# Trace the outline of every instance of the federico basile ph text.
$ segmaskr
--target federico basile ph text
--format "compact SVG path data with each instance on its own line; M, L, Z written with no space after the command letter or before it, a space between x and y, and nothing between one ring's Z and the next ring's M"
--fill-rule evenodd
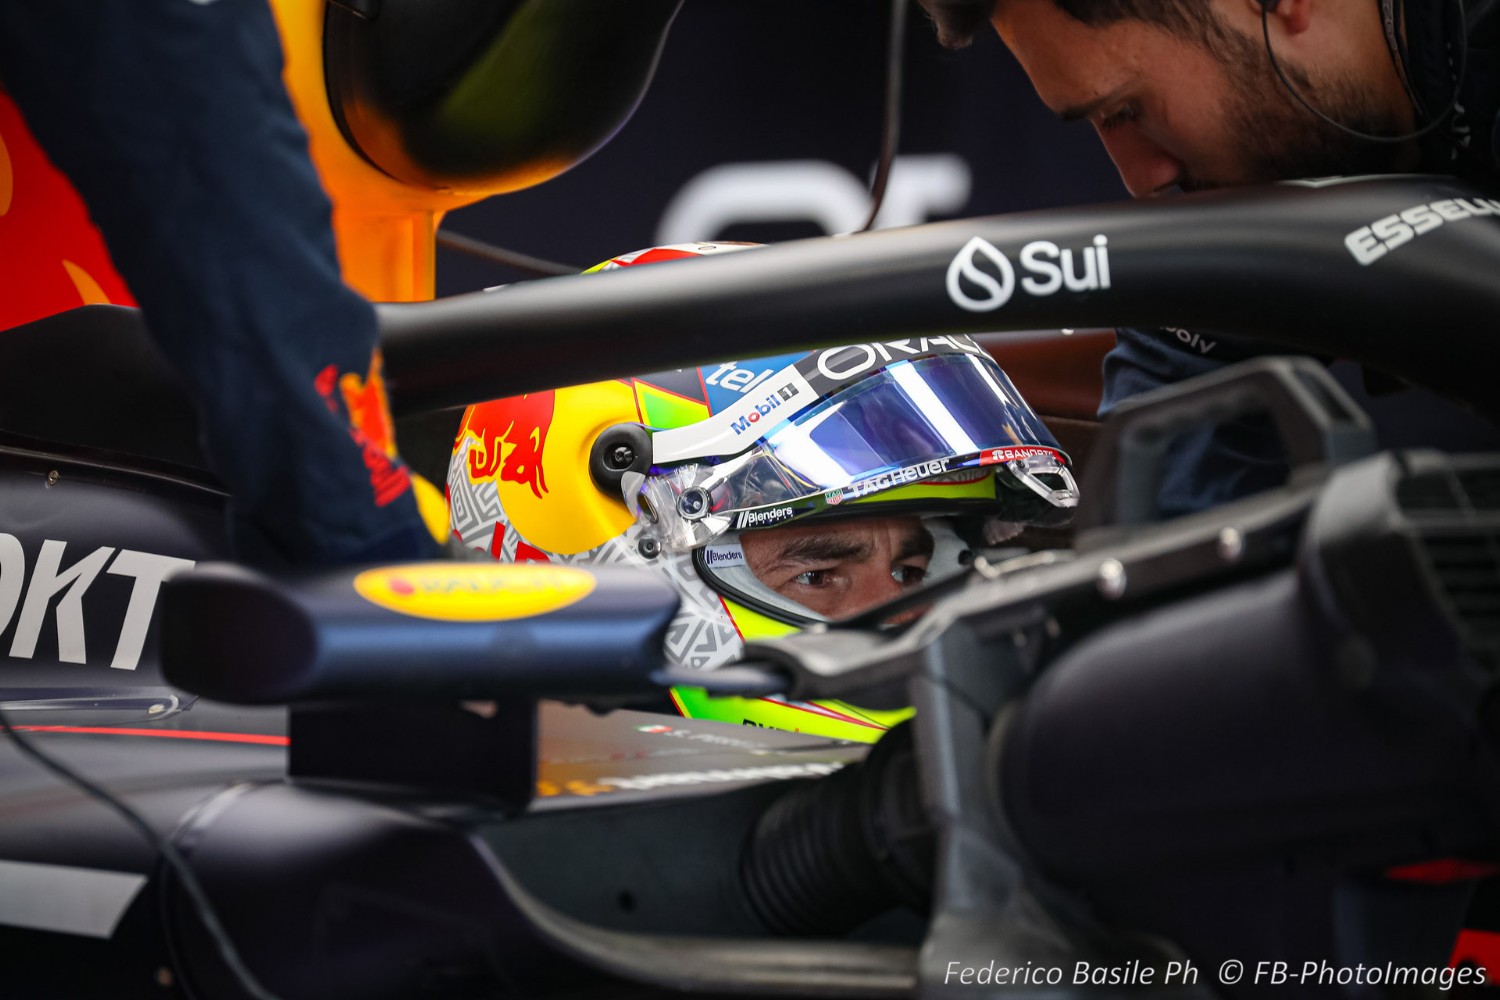
M1094 236L1091 245L1077 248L1064 248L1049 240L1037 240L1025 244L1016 256L1024 276L1018 281L1021 291L1035 297L1049 296L1065 288L1073 293L1111 288L1111 283L1107 236L1101 234ZM1017 285L1016 271L1007 255L983 238L977 236L970 239L951 261L946 274L946 286L950 299L961 308L974 312L986 312L1002 308L1012 297Z
M1485 198L1456 198L1415 205L1400 212L1386 216L1351 232L1344 239L1345 246L1359 264L1366 266L1419 236L1438 228L1446 223L1500 215L1500 200Z
M33 659L49 612L55 621L58 662L80 664L107 660L111 668L134 670L139 663L162 582L171 575L196 565L190 560L102 545L64 568L65 541L44 540L31 563L28 580L28 556L19 538L0 531L0 640L15 622L8 648L0 642L0 653L16 659ZM116 639L110 651L96 651L91 661L86 641L86 612L95 619L108 615ZM130 580L129 595L122 614L118 609L119 601L96 591L95 600L86 604L85 598L103 574Z

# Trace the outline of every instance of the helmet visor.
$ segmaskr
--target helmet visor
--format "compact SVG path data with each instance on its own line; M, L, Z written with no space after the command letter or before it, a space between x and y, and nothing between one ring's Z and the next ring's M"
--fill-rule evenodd
M639 516L669 550L683 550L703 544L725 531L775 527L822 508L973 467L1019 463L1035 472L1066 472L1066 460L1056 442L1001 369L987 356L953 353L896 362L773 427L751 450L719 462L707 460L667 469L653 469L635 500ZM1065 489L1049 499L1057 507L1077 503L1070 477L1065 477Z

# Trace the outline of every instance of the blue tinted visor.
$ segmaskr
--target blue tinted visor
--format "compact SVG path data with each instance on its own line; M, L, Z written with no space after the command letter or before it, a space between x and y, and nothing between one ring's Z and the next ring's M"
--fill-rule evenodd
M642 521L672 550L690 549L726 531L775 526L833 504L969 470L967 479L983 478L988 466L1066 473L1066 460L1055 440L998 365L986 355L949 353L893 363L811 406L771 430L750 450L720 463L698 462L663 470L645 480L636 506ZM1070 476L1065 476L1064 488L1053 501L1056 506L1073 506L1077 497Z
M997 364L987 358L969 354L947 354L910 361L899 361L806 411L765 438L778 463L799 481L821 490L847 486L866 479L932 461L974 455L999 445L1040 445L1056 449L1058 445ZM741 506L750 497L738 497Z

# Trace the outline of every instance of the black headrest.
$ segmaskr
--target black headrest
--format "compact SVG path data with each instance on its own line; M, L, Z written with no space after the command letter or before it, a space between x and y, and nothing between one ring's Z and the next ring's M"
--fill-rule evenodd
M528 187L555 176L592 154L622 127L642 99L680 0L382 0L358 13L346 6L328 6L324 32L325 73L330 106L348 142L378 169L405 183L440 189L497 193Z

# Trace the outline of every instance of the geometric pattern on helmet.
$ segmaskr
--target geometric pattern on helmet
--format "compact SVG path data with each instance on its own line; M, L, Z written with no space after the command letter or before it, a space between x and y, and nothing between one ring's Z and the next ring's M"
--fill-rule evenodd
M620 566L647 568L667 576L681 597L681 606L667 629L665 648L671 662L694 669L712 669L735 659L744 645L719 596L698 576L690 553L662 555L651 561L638 554L638 527L633 528L593 549L571 555L538 550L552 563L587 567ZM502 562L515 563L520 542L529 545L506 519L493 479L474 483L467 474L468 449L458 449L450 460L449 485L452 529L465 547L489 554L497 526L504 528L500 551L494 555Z
M494 526L502 520L503 514L495 482L489 478L475 484L467 473L468 450L458 450L451 456L447 483L449 496L450 526L468 547L487 550Z

